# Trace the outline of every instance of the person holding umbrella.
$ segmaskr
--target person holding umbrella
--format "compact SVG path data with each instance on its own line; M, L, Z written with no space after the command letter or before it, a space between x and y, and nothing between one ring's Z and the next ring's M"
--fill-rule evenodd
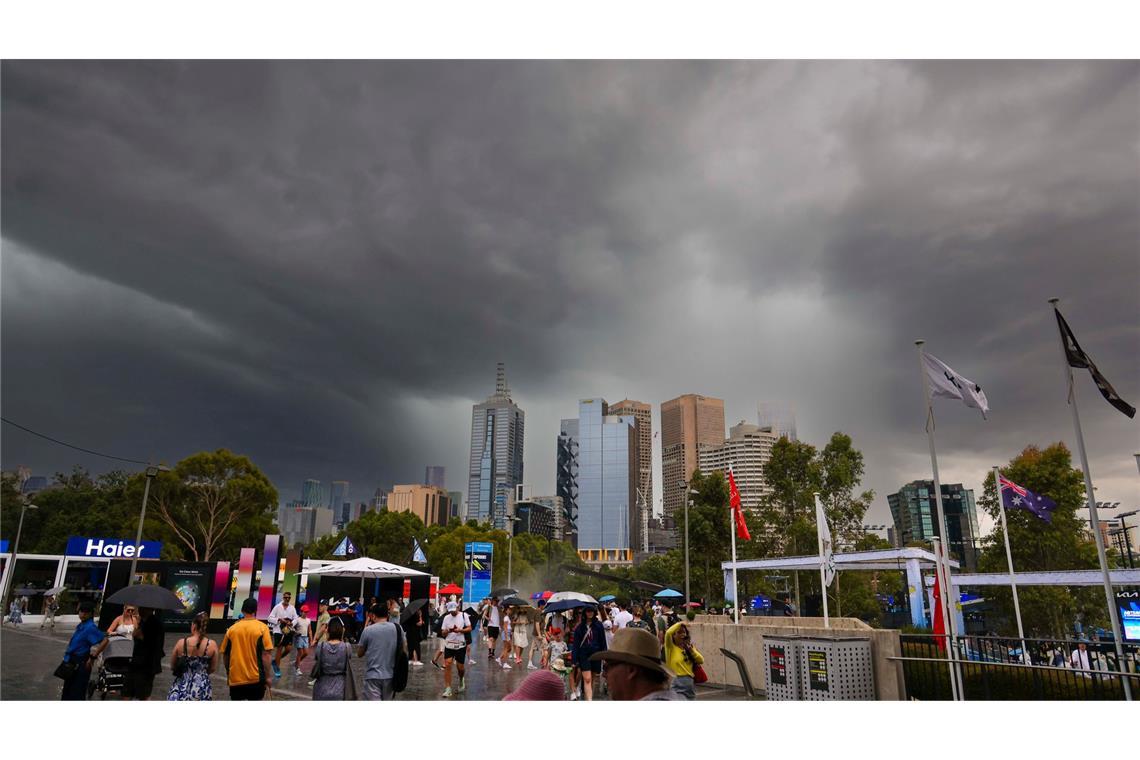
M127 676L124 683L123 696L125 700L146 701L150 699L153 689L155 676L162 671L163 646L165 631L162 621L155 609L147 607L139 607L140 624L133 629L134 648Z
M401 624L404 629L409 653L409 664L415 666L422 666L423 664L420 653L421 641L426 637L427 625L424 614L424 606L427 600L418 600L412 602L401 618Z
M573 645L573 662L580 671L583 685L583 693L586 701L593 701L593 676L601 672L602 666L601 660L591 659L595 654L606 650L606 641L605 630L597 615L597 610L592 606L586 606L583 617L574 632ZM577 699L577 692L571 694L571 700Z

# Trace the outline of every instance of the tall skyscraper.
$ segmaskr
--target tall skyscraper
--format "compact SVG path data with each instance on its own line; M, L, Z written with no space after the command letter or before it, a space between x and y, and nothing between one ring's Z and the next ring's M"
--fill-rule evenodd
M427 466L425 470L425 477L424 484L440 488L446 488L445 483L445 467L436 465L434 466Z
M465 523L465 510L463 502L463 494L459 491L448 491L448 496L451 502L451 510L449 518L449 522L457 520Z
M770 460L772 447L778 439L777 435L756 425L742 421L730 429L729 437L719 446L699 446L698 455L699 468L702 473L721 472L726 474L731 464L744 509L755 509L759 507L762 496L769 491L763 472L764 465Z
M319 480L310 479L305 481L303 485L302 502L303 506L310 507L318 507L323 505L323 497L321 485Z
M611 564L632 562L633 552L641 544L636 492L639 473L637 428L635 418L609 415L606 402L599 398L581 400L579 406L578 499L578 553L586 562Z
M332 481L330 488L330 497L328 505L334 512L335 517L334 522L343 525L351 521L351 505L347 504L348 500L349 481Z
M674 512L682 508L687 484L698 465L698 446L720 446L725 440L724 400L693 394L686 394L661 404L662 437L662 478L663 508L666 516L672 517Z
M899 491L887 497L898 540L904 545L925 541L936 536L941 537L941 530L935 515L935 501L933 480L917 480L902 486ZM973 490L964 488L961 484L943 484L941 490L948 535L948 546L951 556L961 561L968 571L976 570L976 542L979 533Z
M578 486L579 422L577 418L561 420L560 432L557 440L556 461L556 495L562 500L563 510L563 540L568 541L577 549Z
M797 441L796 419L794 408L791 404L779 402L760 402L758 406L758 426L762 429L769 429L778 437L786 437L791 441Z
M409 512L416 515L426 525L446 525L451 516L451 502L448 493L441 488L419 484L409 484L405 485L395 485L388 497L387 508L389 512Z
M507 505L517 485L523 482L523 463L525 414L511 398L507 383L504 363L498 363L496 390L485 402L473 406L469 468L468 501L468 519L474 518L504 530L507 525Z
M631 416L636 420L638 439L639 474L637 487L641 493L644 505L648 507L651 516L653 502L652 481L652 441L653 437L651 408L650 404L633 400L625 399L609 406L608 415Z

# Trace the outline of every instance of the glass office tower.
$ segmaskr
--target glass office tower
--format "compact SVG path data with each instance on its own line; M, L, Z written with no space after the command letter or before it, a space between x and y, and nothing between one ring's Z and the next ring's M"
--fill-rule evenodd
M632 416L609 416L605 400L597 398L580 400L578 426L579 437L578 458L577 528L579 553L588 562L628 562L632 560L632 551L638 545L639 535L636 490L639 475L636 419Z

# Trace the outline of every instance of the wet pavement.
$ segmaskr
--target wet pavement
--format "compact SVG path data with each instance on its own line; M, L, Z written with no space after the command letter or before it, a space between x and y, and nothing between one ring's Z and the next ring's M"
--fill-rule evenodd
M62 682L51 674L61 659L74 626L58 626L55 631L41 630L34 624L25 624L15 629L10 625L0 626L0 700L59 700ZM465 693L451 698L456 701L497 701L517 687L529 672L524 663L506 671L487 659L485 646L472 646L472 661L468 663ZM436 638L423 642L424 665L410 667L408 687L396 697L405 701L425 701L440 700L444 685L442 671L432 666L429 661ZM291 653L288 667L282 662L282 677L273 680L273 697L278 700L308 700L312 697L307 674L312 662L307 660L301 665L305 675L295 676ZM165 699L172 681L169 665L169 655L175 644L185 634L168 634L165 643L166 656L162 673L156 676L153 700ZM732 700L742 699L742 693L714 688L698 687L698 699ZM228 699L228 689L223 667L212 678L214 699ZM364 661L354 658L353 667L359 693ZM595 699L600 701L608 698L596 688ZM117 699L116 694L110 693L104 698ZM453 687L458 683L453 673ZM219 642L221 636L210 636Z

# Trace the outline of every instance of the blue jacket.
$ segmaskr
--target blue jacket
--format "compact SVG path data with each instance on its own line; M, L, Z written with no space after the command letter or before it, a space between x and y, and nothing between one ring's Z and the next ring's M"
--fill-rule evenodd
M586 622L580 623L575 630L572 651L573 660L577 663L584 663L593 654L607 649L604 625L596 617L591 625L592 634L590 642L585 642L586 634Z

